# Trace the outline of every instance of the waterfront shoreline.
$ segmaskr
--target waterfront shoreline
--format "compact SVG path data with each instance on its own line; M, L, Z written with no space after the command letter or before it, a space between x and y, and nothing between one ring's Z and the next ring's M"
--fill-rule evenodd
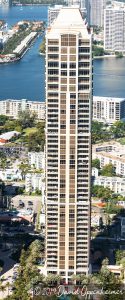
M5 64L10 63L8 64L13 63L19 61L20 61L27 52L29 49L30 51L30 49L34 43L35 41L39 36L38 34L37 36L35 36L31 43L32 44L28 44L26 49L22 52L21 56L13 59L14 60L7 61L9 60L1 62L0 60L0 64Z
M121 56L123 57L118 57L115 55L105 55L101 56L94 56L93 59L102 59L103 57L103 59L107 58L111 58L120 59L124 57L125 57L125 55Z

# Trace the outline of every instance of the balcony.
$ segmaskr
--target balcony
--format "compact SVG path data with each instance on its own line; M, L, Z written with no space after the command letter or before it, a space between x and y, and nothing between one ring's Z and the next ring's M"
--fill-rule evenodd
M48 164L47 169L54 170L56 170L57 169L58 171L58 165L56 166Z
M47 258L48 263L47 266L48 268L49 266L50 265L54 267L57 265L57 261L55 262L56 261L52 261L52 259L48 260Z

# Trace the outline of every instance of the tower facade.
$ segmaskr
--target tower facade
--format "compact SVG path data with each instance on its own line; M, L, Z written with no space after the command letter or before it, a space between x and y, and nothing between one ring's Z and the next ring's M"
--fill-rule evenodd
M56 20L47 31L46 36L46 274L59 274L67 284L70 280L72 274L88 274L89 268L90 228L90 190L91 168L91 119L92 85L92 62L91 35L86 26L82 18L79 8L68 7L61 9Z
M116 51L125 51L125 3L115 2L110 6L108 7L104 10L104 48L105 50Z
M90 2L90 25L93 26L103 27L104 23L104 9L106 6L106 1L108 0L89 0Z

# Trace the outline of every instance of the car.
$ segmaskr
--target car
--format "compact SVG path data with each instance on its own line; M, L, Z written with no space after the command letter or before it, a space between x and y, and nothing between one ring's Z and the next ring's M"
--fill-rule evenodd
M28 205L33 205L33 202L32 201L28 201Z
M12 278L12 282L16 280L17 279L17 275L13 275Z
M15 266L14 264L13 271L17 272L16 271L18 270L19 266L19 264L16 264Z
M34 210L30 207L28 207L27 210L31 212Z
M22 208L26 205L24 204L23 202L19 204L19 207Z
M23 203L23 201L21 200L19 200L19 204Z
M18 272L14 271L13 273L13 277L17 277L18 276Z

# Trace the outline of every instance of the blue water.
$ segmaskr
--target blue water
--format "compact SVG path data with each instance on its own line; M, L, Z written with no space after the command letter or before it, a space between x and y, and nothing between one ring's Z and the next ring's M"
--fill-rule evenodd
M26 54L23 59L18 62L12 64L0 65L0 99L4 99L11 98L19 99L26 98L30 100L37 100L44 101L45 99L44 79L45 69L45 64L44 57L39 55L38 51L42 38L43 37L39 37L36 42ZM94 60L94 95L103 96L121 97L125 97L125 58L119 59L109 58L111 59L104 59ZM4 19L8 24L9 28L18 21L26 19L29 20L42 20L47 22L47 14L48 6L25 6L21 8L19 7L12 7L5 10L0 9L0 19Z
M94 60L94 95L102 96L119 97L125 97L125 57L123 58L112 58L98 59Z

